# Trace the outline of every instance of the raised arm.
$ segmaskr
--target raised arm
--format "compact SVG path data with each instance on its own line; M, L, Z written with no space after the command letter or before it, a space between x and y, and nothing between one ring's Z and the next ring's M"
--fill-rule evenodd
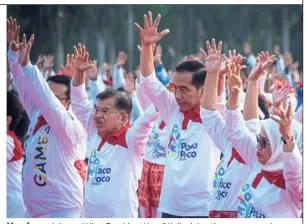
M282 136L284 142L283 147L283 151L282 155L284 160L284 176L286 183L286 188L291 194L295 198L302 201L302 192L303 188L302 183L302 157L297 146L296 142L300 136L295 136L294 129L292 123L292 118L293 112L291 102L286 112L282 108L278 114L280 115L271 116L272 119L279 124L279 130Z
M32 65L30 62L30 52L32 44L34 40L34 36L33 34L28 43L26 43L26 37L24 34L23 38L22 47L19 53L19 62L23 68L23 71L25 75L25 81L29 94L37 107L50 126L54 131L63 141L67 143L74 144L82 137L87 136L79 120L75 118L75 116L68 111L51 90L47 82L43 77L37 67Z
M147 144L148 137L150 136L153 125L153 122L159 117L159 113L156 110L153 104L152 105L148 107L144 114L139 117L134 123L127 133L126 138L127 143L130 149L133 149L135 154L140 155L140 156L144 154L146 144Z
M252 134L245 125L243 117L239 108L239 93L242 86L242 81L240 77L240 65L236 64L231 64L229 67L228 79L228 83L229 95L227 102L227 107L224 112L224 117L226 126L226 130L227 136L229 140L236 149L241 156L248 165L252 166L256 160L256 146L257 144L256 139L256 135Z
M176 104L174 96L170 93L156 77L155 74L153 62L153 54L152 45L158 41L169 32L169 30L165 30L160 33L157 32L157 28L160 21L161 15L159 14L157 18L153 24L151 12L148 12L148 19L146 14L144 17L144 29L137 24L135 24L140 32L142 47L140 65L141 69L140 86L139 88L143 88L146 93L148 97L153 103L161 115L163 120L167 123L169 117L170 111Z
M276 59L274 55L270 57L269 52L264 53L263 50L258 56L256 59L256 64L252 71L251 72L248 78L248 85L246 95L243 112L244 118L245 120L249 120L254 119L259 117L258 104L258 80L260 76L261 75L265 75L266 71L266 70Z
M120 87L124 87L126 83L124 76L123 67L126 61L127 57L127 55L123 52L119 52L118 58L117 59L117 63L114 65L113 70L113 74L112 78L113 82L113 88L116 90L120 88Z
M84 46L82 47L79 43L78 47L74 46L74 49L76 56L74 63L74 74L73 79L71 85L71 91L72 109L77 117L80 121L87 132L89 138L93 134L95 129L94 126L94 122L92 118L93 114L93 105L88 98L85 86L85 72L91 69L94 65L89 63L88 59L89 55Z
M11 17L7 20L8 26L8 45L9 43L8 59L10 68L13 78L14 83L18 92L20 100L22 103L29 117L31 117L36 108L35 104L31 98L26 88L24 74L21 66L18 61L19 53L19 48L21 47L21 43L19 43L19 32L20 28L17 24L16 19L13 20Z

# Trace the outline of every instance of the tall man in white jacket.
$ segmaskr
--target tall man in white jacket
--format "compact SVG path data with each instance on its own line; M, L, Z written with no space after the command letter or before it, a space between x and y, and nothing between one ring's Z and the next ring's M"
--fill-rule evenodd
M30 52L34 39L34 34L27 43L25 34L21 44L18 39L19 31L16 21L11 18L8 21L8 40L10 48L8 53L8 57L11 71L22 103L30 119L30 126L28 132L28 136L24 146L23 185L23 195L28 217L49 218L72 218L80 216L83 199L83 189L81 177L74 166L77 152L82 149L82 143L86 138L86 133L80 123L71 110L70 105L70 101L69 78L65 77L53 76L47 83L37 67L30 64Z
M159 112L169 131L170 137L168 147L168 155L166 159L162 189L158 211L162 213L162 218L190 217L207 217L209 213L213 185L214 175L219 159L219 151L214 144L206 131L202 121L203 117L203 108L200 107L200 100L206 75L210 75L210 71L219 72L220 66L215 65L217 59L219 65L221 57L214 52L213 55L217 56L216 60L207 60L207 73L203 64L197 61L190 61L184 62L177 66L175 75L170 84L174 90L174 94L169 92L157 79L154 72L152 45L169 32L169 30L165 30L160 33L156 32L161 16L159 15L153 24L151 12L144 16L144 29L137 24L136 25L140 33L142 46L141 57L141 83L139 88L144 88L144 90ZM221 53L221 42L217 51Z
M74 111L86 130L90 140L91 154L88 164L87 178L86 182L84 207L82 217L93 218L138 218L138 202L137 195L139 167L143 158L145 147L153 126L152 122L156 120L159 115L154 106L147 109L144 114L137 119L132 127L128 124L132 106L131 98L125 93L115 90L107 90L97 95L94 108L88 99L85 88L85 77L84 72L92 66L88 61L89 56L85 48L79 44L78 49L75 47L76 58L75 63L75 74L71 85L72 93L72 107Z

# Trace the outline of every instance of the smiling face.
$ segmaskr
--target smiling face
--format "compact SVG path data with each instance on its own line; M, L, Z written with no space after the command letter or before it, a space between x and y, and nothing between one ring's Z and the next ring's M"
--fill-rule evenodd
M257 156L259 163L265 165L270 158L271 158L272 154L272 152L268 137L263 128L261 128L260 135L257 136L257 143L258 141L257 148Z
M200 106L200 98L202 94L202 88L201 86L198 90L192 83L193 74L191 72L185 71L183 72L176 72L174 77L172 79L170 84L170 88L174 93L176 101L183 112L189 111L194 109Z

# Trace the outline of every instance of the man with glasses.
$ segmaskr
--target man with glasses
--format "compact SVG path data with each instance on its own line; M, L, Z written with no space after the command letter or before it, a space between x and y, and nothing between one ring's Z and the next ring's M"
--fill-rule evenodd
M159 115L153 106L147 109L144 114L137 119L131 128L129 121L132 107L132 103L130 97L126 93L115 90L107 90L101 93L96 96L95 107L91 104L86 93L84 72L91 67L86 50L79 44L75 51L76 58L75 65L75 72L71 86L72 107L76 115L83 125L87 132L90 143L91 155L88 162L87 181L86 179L84 207L82 217L93 218L138 218L138 201L137 196L139 165L142 161L144 152L148 137L151 133L152 126L152 122L157 119Z
M8 36L9 50L8 55L9 63L13 78L21 101L30 119L30 124L27 139L24 146L24 159L22 179L23 197L27 212L26 216L36 218L75 218L80 216L83 199L83 194L82 181L74 165L78 152L83 150L83 142L86 141L86 134L81 124L71 110L70 91L70 79L64 76L55 76L51 77L46 81L37 67L31 64L30 59L30 53L34 38L33 34L27 43L25 34L22 43L19 43L19 28L15 20L11 18L8 21Z

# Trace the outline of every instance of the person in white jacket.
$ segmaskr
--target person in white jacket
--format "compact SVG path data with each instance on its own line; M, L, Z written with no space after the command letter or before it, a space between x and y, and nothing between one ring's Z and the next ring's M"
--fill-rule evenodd
M206 73L205 66L201 63L197 61L187 61L182 63L176 67L176 73L170 85L174 90L174 94L168 91L156 77L154 71L152 45L169 32L167 29L157 34L157 29L161 16L159 15L153 24L152 15L149 11L148 16L144 15L144 29L137 24L136 25L140 33L142 46L141 57L141 69L140 86L157 109L166 125L169 137L167 148L168 153L165 165L164 174L158 212L162 212L162 218L191 217L208 217L209 213L212 189L215 169L219 161L220 152L213 143L204 127L202 120L203 110L200 106L200 98L202 94Z
M241 87L242 82L238 71L231 69L229 82L231 83L231 89L225 112L226 131L228 138L237 150L248 166L252 167L252 171L248 178L243 185L239 196L238 217L243 218L293 218L300 217L302 212L302 159L296 143L301 135L297 131L295 122L292 118L292 109L290 104L286 113L281 109L279 118L275 117L261 121L260 133L257 137L249 132L244 123L241 113L237 108L239 99L238 93ZM257 88L254 88L253 95L256 100L258 97L258 93ZM257 86L257 81L258 77L255 76L251 85Z
M237 209L239 202L238 198L240 191L239 187L244 183L250 174L252 169L240 155L237 150L228 139L225 128L225 122L219 112L215 110L215 103L217 102L218 76L217 74L206 77L202 101L202 106L206 109L205 113L206 117L202 120L205 122L205 126L214 143L217 145L224 155L218 168L217 169L213 185L214 188L212 196L211 209L209 215L210 218L237 218ZM248 85L243 112L246 125L250 131L256 134L258 130L258 115L257 113L258 103L252 102L251 97L252 97L251 92L254 85ZM261 70L257 70L253 69L250 74L249 79L253 77L253 73L262 73L266 67L267 67L274 61L272 59L263 57L265 59L262 63L265 67L262 67ZM239 55L227 63L231 63L236 64L238 70L242 70L240 65L243 61L243 57ZM257 111L251 114L251 108L253 111L253 107ZM228 82L228 89L231 89L231 83ZM209 57L210 53L208 56L204 53L203 53L205 57Z
M78 48L75 47L76 56L75 67L75 72L71 86L72 90L72 107L87 133L91 143L90 145L91 155L88 162L88 168L86 181L84 205L82 217L91 218L138 218L138 203L137 196L139 165L142 161L147 140L151 132L153 121L158 118L158 114L156 110L153 106L147 109L143 115L137 119L131 128L129 121L132 105L130 97L125 93L115 90L107 90L101 93L96 96L95 106L92 105L88 99L85 89L85 79L84 72L92 66L88 61L89 56L84 46L82 48L79 43Z
M30 122L28 117L18 97L17 93L8 90L7 95L7 218L24 218L26 213L26 209L23 201L22 190L22 175L23 153L23 149L22 142L25 136Z
M9 62L15 84L24 107L30 119L30 124L27 138L24 148L24 161L22 179L23 198L27 211L26 217L43 218L72 218L80 216L83 200L82 181L74 165L77 156L77 152L83 148L81 143L85 141L86 135L81 123L75 116L71 110L70 104L70 79L64 76L52 76L46 81L36 66L33 66L30 62L30 53L34 38L33 34L27 43L25 33L21 44L18 40L19 30L15 19L14 21L11 17L8 21L8 40L10 47L8 55Z

